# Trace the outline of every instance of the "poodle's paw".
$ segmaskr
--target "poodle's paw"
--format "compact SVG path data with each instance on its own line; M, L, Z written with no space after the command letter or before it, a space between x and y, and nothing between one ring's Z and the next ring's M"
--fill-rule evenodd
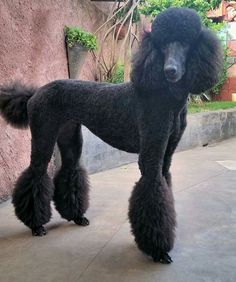
M47 232L43 226L40 226L36 228L32 228L32 235L35 236L44 236L48 233Z
M173 263L173 261L169 255L167 254L169 253L161 253L161 254L157 256L153 256L153 261L155 262L159 262L163 264L170 264L172 261Z
M78 225L82 226L86 226L89 225L89 220L85 217L79 217L75 219L74 218L74 222Z

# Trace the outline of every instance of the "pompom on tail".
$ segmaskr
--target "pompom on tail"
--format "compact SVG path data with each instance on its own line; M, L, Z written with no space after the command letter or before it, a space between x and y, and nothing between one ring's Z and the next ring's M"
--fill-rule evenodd
M12 84L7 86L6 85L0 86L0 113L5 120L14 127L19 128L27 128L29 123L28 118L27 108L27 104L29 100L34 94L36 92L37 88L24 86L18 82L16 82Z

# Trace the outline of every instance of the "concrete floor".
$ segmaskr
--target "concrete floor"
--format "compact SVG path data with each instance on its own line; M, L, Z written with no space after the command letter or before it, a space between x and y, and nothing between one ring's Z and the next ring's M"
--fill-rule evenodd
M46 226L49 232L47 236L42 238L32 237L28 229L15 218L13 208L9 201L0 206L0 282L56 281L71 282L77 281L88 282L147 282L151 281L170 282L236 282L236 138L228 140L208 147L194 149L176 154L172 166L174 189L178 223L176 243L171 255L174 261L171 265L155 264L138 250L131 235L127 215L128 200L133 184L139 178L139 174L136 163L100 173L91 176L91 203L87 216L90 220L91 225L84 228L65 221L54 211L52 221Z

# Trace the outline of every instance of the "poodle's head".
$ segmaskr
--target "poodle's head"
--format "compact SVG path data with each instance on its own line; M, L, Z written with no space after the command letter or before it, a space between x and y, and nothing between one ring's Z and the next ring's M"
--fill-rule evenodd
M202 27L200 19L198 15L194 10L186 8L169 8L157 16L153 22L151 32L146 32L143 38L138 52L133 58L133 67L131 75L131 79L136 86L144 90L151 90L152 92L161 88L168 89L185 89L181 92L190 92L196 94L200 93L212 87L218 80L219 73L221 69L223 58L219 41L215 35L210 31ZM178 95L179 91L172 91L174 96ZM177 96L176 98L182 98Z

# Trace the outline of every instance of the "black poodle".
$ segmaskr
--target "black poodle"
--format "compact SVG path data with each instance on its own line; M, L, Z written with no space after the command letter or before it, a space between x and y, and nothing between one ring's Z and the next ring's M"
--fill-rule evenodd
M189 93L200 93L210 88L217 82L222 63L222 53L218 39L212 32L202 27L199 16L193 10L185 8L170 8L157 16L152 25L152 31L145 33L138 51L134 58L130 82L117 85L73 80L60 80L52 82L38 89L28 88L18 84L0 87L0 107L2 116L15 127L30 127L32 135L32 148L30 165L22 174L17 181L13 195L16 216L32 230L33 235L41 236L47 234L43 226L49 221L51 216L50 203L53 198L56 207L62 217L79 225L90 224L84 215L88 207L88 183L86 171L82 168L80 162L82 146L81 123L104 141L114 147L132 153L139 153L139 166L142 178L135 184L129 203L129 218L136 243L142 251L157 261L168 264L172 261L168 253L174 245L176 219L171 184L170 166L172 156L186 126L186 106ZM52 182L47 173L47 169L56 141L59 147L63 164Z

